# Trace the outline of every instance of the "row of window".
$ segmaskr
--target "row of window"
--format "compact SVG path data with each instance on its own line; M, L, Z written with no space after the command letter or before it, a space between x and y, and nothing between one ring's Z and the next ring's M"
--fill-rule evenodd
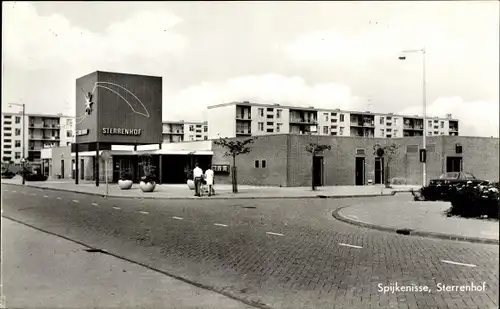
M201 133L202 127L202 125L196 125L196 130L197 132ZM195 125L190 125L189 127L189 131L192 132L194 132L195 130ZM208 132L208 126L203 126L203 132Z
M5 151L3 152L4 158L8 158L9 159L4 161L7 161L11 160L11 157L10 157L12 153L11 151ZM21 159L21 152L15 152L15 159ZM8 157L5 157L6 156Z
M15 118L15 124L20 124L21 122L21 117L17 116ZM11 120L4 120L4 124L8 125L12 124ZM3 117L6 119L10 119L13 117L6 115Z
M266 117L269 119L273 119L274 118L274 109L272 108L267 108L267 113ZM277 109L276 112L276 117L277 119L281 119L282 115L282 109ZM264 117L264 108L258 108L258 113L259 117ZM269 114L271 111L273 114Z
M21 140L15 140L15 146L13 147L21 147ZM10 143L13 141L10 139L4 139L3 142L6 143ZM8 146L9 149L11 147L11 145L5 145L3 146L6 147Z
M266 168L267 164L266 165L266 160L255 160L255 168Z

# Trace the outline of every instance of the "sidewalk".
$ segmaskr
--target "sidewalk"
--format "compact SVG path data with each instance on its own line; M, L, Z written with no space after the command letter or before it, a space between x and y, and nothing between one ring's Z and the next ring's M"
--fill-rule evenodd
M342 221L365 227L381 230L402 233L398 230L410 229L410 235L459 240L484 243L499 244L499 222L491 220L470 219L455 217L447 217L444 212L452 206L449 202L418 202L407 200L409 201L389 202L382 204L368 204L348 206L337 210L333 213L334 217Z
M3 293L3 308L159 308L167 306L173 308L253 308L238 301L208 290L203 289L135 264L101 253L89 253L84 246L72 242L37 230L2 217Z
M200 198L217 199L227 199L280 198L301 198L324 197L334 198L347 197L362 197L388 195L392 195L396 192L408 192L411 188L415 189L419 186L406 186L398 185L391 189L382 188L381 186L342 186L320 187L315 191L308 187L265 187L238 185L238 194L233 194L231 185L219 184L215 186L216 195L211 197L205 196ZM109 197L143 198L168 199L198 199L201 197L194 197L194 191L188 189L187 184L157 185L155 191L150 193L143 193L138 184L134 184L130 190L120 190L117 184L109 184ZM49 180L42 182L26 182L26 186L41 188L66 191L96 195L105 195L106 191L106 184L100 183L99 187L95 187L95 183L87 181L81 181L79 185L75 185L73 180ZM2 184L15 184L19 185L23 182L21 177L17 176L12 179L2 179Z

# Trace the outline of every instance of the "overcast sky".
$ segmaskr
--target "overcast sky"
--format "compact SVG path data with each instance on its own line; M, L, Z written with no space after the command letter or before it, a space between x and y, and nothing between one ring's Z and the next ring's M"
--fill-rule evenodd
M3 2L2 34L2 106L5 110L7 102L25 102L28 113L66 113L74 116L75 79L96 70L163 76L163 120L203 120L206 106L237 100L383 112L422 114L422 54L409 54L406 61L397 60L401 50L427 48L427 99L429 116L445 116L448 112L461 121L461 136L499 136L499 1L398 2L97 2L55 3Z

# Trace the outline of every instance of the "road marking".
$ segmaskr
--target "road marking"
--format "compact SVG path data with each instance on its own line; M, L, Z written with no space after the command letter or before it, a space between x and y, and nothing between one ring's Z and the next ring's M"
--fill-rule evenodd
M61 200L62 198L61 197L57 197L57 200Z
M17 193L17 191L12 191L13 193Z
M149 214L149 212L141 211L139 211L139 213L146 214L150 215Z
M178 220L183 220L183 218L174 216L174 217L171 218Z
M114 206L113 209L120 210L121 208Z
M48 198L48 196L46 195L44 195L44 198Z
M36 194L34 193L29 194L32 196L36 196Z
M229 226L225 224L215 223L213 224L216 226L226 227Z
M448 260L441 260L442 262L451 264L465 266L471 267L475 267L478 265L470 264L462 263L450 261Z
M74 203L79 203L79 201L77 200L73 200Z
M93 206L98 206L98 204L96 203L92 203Z
M355 248L363 248L360 246L352 245L343 243L339 243L340 246L343 246Z
M266 234L278 236L285 236L283 234L271 232L266 232Z

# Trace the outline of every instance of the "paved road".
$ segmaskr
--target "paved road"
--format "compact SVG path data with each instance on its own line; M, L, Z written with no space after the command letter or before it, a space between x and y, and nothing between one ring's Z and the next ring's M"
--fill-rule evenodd
M127 199L106 199L94 196L4 185L3 190L3 215L125 258L239 298L258 307L287 308L498 308L499 259L498 246L403 236L360 228L336 221L330 214L335 208L355 203L397 203L412 197L406 195L393 197L342 199L264 200L244 200L164 201ZM379 292L378 284L389 285L391 282L400 285L428 285L431 292L397 292L393 294ZM437 284L466 285L472 282L477 286L486 283L486 292L457 291L449 292L437 291Z

